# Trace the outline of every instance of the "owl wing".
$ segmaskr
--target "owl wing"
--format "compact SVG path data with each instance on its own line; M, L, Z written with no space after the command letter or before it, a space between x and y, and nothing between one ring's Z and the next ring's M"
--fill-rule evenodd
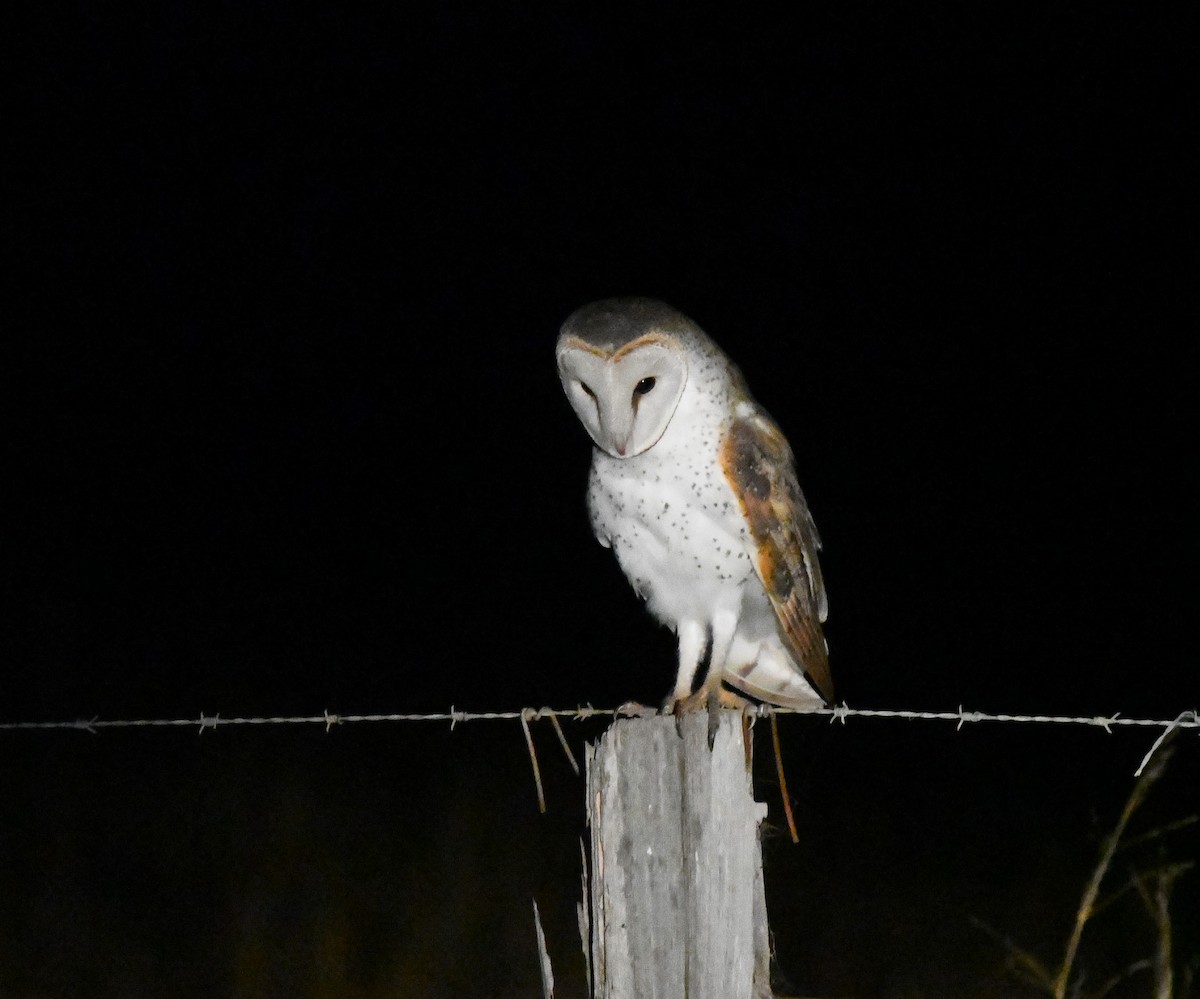
M778 619L780 634L795 659L827 702L832 702L833 688L821 623L827 618L827 602L817 554L822 543L797 480L792 452L781 431L768 416L752 404L743 402L737 408L735 419L722 443L721 458L724 472L741 505L753 543L754 566Z

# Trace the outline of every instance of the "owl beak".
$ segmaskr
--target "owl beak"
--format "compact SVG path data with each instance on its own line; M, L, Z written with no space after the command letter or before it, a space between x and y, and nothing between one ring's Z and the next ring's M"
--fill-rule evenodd
M609 411L601 414L601 423L612 450L619 457L626 457L633 435L635 414L630 410Z
M608 447L612 447L612 453L618 457L624 457L629 448L629 443L634 436L634 420L627 418L622 418L624 414L617 414L607 420L601 420L602 424L606 423L605 429L608 440Z

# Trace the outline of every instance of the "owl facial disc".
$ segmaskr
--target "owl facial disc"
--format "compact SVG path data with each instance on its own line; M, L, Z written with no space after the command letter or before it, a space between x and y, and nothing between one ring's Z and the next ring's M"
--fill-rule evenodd
M648 333L612 351L577 337L565 337L559 345L558 356L559 374L570 403L596 445L612 457L627 458L642 454L658 442L670 422L686 384L687 364L683 353L673 341L657 333Z

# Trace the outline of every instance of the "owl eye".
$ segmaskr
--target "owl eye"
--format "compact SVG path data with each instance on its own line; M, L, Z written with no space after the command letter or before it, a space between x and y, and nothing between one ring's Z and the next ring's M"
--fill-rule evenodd
M577 382L587 396L588 396L594 400L596 398L595 393L588 384L582 381Z
M636 385L634 391L634 396L642 396L648 394L654 387L656 383L655 377L651 376L641 379Z

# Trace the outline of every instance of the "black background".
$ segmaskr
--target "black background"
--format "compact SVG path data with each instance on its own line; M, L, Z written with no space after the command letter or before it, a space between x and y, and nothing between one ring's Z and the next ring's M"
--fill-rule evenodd
M1146 13L807 8L784 19L570 10L441 12L256 3L51 12L19 38L21 78L7 140L8 332L2 721L508 709L660 700L673 676L672 637L645 616L610 556L591 539L583 504L590 445L561 394L552 359L557 325L582 302L616 293L659 296L693 316L728 352L789 437L825 546L833 677L851 706L1166 717L1196 706L1196 40L1182 25ZM368 727L2 733L5 995L535 995L530 896L544 905L562 996L583 994L573 916L583 796L544 723L536 728L552 811L538 817L522 735L516 722ZM1054 963L1088 872L1155 732L890 722L786 719L781 723L803 844L767 838L767 885L783 995L1023 995L983 922ZM1085 963L1096 981L1150 952L1148 924L1135 905L1096 921ZM1195 739L1187 735L1142 827L1197 810ZM1197 890L1185 878L1176 894L1180 965L1196 966ZM759 742L758 794L781 819L766 742ZM1194 833L1166 838L1169 858L1195 856ZM595 722L567 727L576 746L603 728Z

